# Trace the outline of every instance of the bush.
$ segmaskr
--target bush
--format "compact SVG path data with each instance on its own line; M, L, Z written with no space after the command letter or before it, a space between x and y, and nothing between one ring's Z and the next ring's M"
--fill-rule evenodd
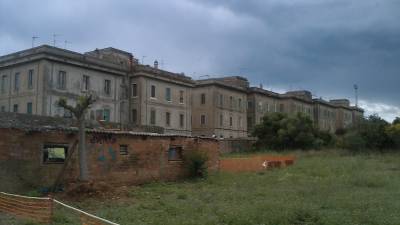
M348 132L343 136L342 143L340 143L340 147L347 149L356 151L360 151L365 149L367 144L363 137L359 133L355 131L350 131L352 132Z
M306 115L300 113L293 116L288 116L287 114L277 113L272 113L270 114L266 114L263 118L262 123L256 126L253 132L253 136L257 136L258 140L256 144L259 147L266 148L270 148L279 150L286 149L307 149L312 148L316 145L320 146L323 141L323 139L316 141L315 133L317 133L316 129L314 128L312 120Z
M395 146L395 147L400 148L400 122L398 123L394 123L386 128L386 134L390 137L393 142Z
M207 177L208 173L206 164L208 160L208 156L204 152L198 151L197 150L188 153L184 156L184 160L186 167L188 171L188 174L190 178L203 178Z

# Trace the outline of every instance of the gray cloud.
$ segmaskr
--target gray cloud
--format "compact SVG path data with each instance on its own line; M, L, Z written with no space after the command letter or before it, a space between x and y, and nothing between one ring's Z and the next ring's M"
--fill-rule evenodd
M218 1L204 0L138 1L114 1L108 0L68 1L52 0L36 1L2 0L0 4L0 55L31 47L31 35L41 36L37 44L52 43L52 33L60 34L57 39L58 47L64 47L64 40L69 40L68 48L80 52L108 46L112 46L133 52L141 61L143 55L146 63L150 64L155 58L164 62L164 69L190 74L196 78L202 74L219 75L241 74L247 76L254 85L261 83L275 90L306 88L312 90L316 95L328 98L339 97L353 98L352 86L356 82L360 88L360 98L368 102L367 107L374 104L389 105L395 110L400 106L398 87L400 80L400 2L396 0L379 1L375 0L250 0L244 1L222 0Z

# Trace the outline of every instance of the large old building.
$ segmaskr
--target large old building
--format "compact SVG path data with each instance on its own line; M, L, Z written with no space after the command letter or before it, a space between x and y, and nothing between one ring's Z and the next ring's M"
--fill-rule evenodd
M279 94L274 92L268 91L262 88L254 87L249 88L247 108L247 122L248 132L251 132L256 124L262 123L262 119L267 113L276 112L280 112L281 99Z
M236 77L230 77L207 79L197 81L192 96L192 110L193 114L192 121L192 132L194 135L205 136L215 136L221 138L230 138L247 137L247 113L246 109L248 81L242 77L234 76Z
M304 90L287 92L283 94L275 93L259 87L250 87L248 79L238 76L212 78L196 81L182 74L169 72L158 68L157 60L153 66L139 64L131 53L113 48L97 49L84 54L44 45L0 57L0 111L62 117L71 117L70 113L57 106L56 102L61 98L66 98L69 104L75 104L79 96L90 94L96 96L96 101L91 107L86 115L87 119L117 123L121 128L173 134L225 138L238 138L247 137L256 125L261 123L266 113L280 112L292 115L303 113L309 116L320 129L332 132L357 124L363 116L363 109L351 105L347 99L326 101L322 99L312 99L312 93Z

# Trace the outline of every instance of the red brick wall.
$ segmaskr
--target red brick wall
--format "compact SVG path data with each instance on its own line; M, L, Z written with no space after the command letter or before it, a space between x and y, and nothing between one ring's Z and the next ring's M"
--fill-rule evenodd
M209 158L208 165L210 171L214 171L218 170L219 164L219 159L218 142L211 139L204 139L188 137L146 136L142 136L115 134L105 134L87 133L87 143L90 178L96 181L103 181L115 184L138 184L152 181L163 180L175 180L185 176L185 169L182 161L168 161L168 150L170 146L177 145L183 147L183 154L193 151L198 150L206 152ZM78 137L75 133L67 133L59 131L43 132L26 132L21 130L11 129L0 129L0 163L7 164L13 169L18 170L23 179L35 185L47 186L53 183L64 164L42 164L42 152L43 144L48 143L54 143L67 144L71 147L73 143ZM77 179L79 170L77 155L78 152L75 148L75 152L66 170L65 177L66 181L73 181ZM120 145L128 145L128 155L120 155Z

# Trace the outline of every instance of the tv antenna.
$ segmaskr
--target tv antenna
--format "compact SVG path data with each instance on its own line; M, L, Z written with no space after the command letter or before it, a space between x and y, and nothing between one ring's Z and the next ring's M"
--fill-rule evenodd
M355 91L355 106L358 107L358 85L356 84L354 84L353 87Z
M148 56L143 55L142 58L142 63L144 66L144 59Z
M67 44L71 44L72 43L66 40L64 42L64 49L67 49Z
M32 49L34 46L35 40L39 38L38 36L32 36Z
M53 46L56 47L56 37L61 35L57 34L53 34Z

